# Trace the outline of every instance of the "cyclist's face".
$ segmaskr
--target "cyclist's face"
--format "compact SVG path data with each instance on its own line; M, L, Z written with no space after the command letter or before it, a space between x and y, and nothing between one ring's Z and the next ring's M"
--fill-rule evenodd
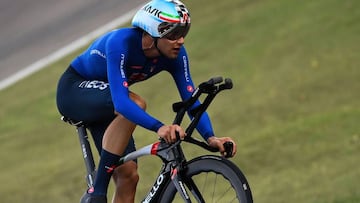
M184 43L184 37L180 37L179 39L173 40L162 38L158 39L158 47L165 56L172 59L177 58L177 57L179 53L180 49Z

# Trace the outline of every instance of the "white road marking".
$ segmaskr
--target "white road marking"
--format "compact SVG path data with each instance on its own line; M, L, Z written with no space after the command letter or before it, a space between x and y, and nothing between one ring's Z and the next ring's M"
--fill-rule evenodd
M49 55L43 58L28 66L14 74L4 80L0 81L0 91L10 86L32 74L42 69L71 53L88 44L97 37L106 32L116 28L130 21L136 12L140 8L136 8L131 10L127 13L117 18L101 27L78 39L74 41L68 45Z

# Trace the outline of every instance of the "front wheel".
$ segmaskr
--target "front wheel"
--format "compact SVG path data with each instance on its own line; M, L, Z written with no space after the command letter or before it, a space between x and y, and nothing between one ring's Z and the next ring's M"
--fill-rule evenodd
M198 202L218 202L225 203L229 202L252 203L253 201L251 191L248 183L245 177L238 167L228 160L218 156L207 155L205 156L197 157L187 163L185 174L181 177L183 177L192 200ZM168 184L165 188L160 197L160 202L185 202L178 193L173 183L170 180Z

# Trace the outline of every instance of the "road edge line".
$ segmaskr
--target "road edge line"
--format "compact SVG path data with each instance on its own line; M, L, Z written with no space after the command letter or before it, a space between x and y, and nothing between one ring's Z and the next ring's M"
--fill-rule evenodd
M138 7L131 10L125 14L120 16L112 21L82 37L59 49L53 53L35 62L5 79L0 82L0 91L3 90L19 81L44 68L50 64L53 63L69 54L75 51L89 43L97 37L105 33L110 30L114 29L119 26L123 25L131 20L134 15L139 8Z

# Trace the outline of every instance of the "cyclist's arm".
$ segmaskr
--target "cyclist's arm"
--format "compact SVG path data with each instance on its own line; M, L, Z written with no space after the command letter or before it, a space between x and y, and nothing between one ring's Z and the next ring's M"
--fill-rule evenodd
M107 46L107 54L108 78L113 102L115 110L126 118L134 123L152 131L157 132L160 127L164 124L153 117L148 114L129 98L129 93L127 80L125 72L125 68L127 64L128 53L126 45L128 40L114 39L110 39L106 46Z
M182 100L185 100L191 96L193 91L194 91L194 85L190 75L188 58L187 55L186 51L184 47L182 47L180 51L179 56L174 62L173 67L169 67L169 71L173 77L176 83L178 89L181 96ZM214 136L214 133L209 116L206 112L204 112L196 128L202 137L206 140L211 137ZM192 109L201 104L198 100L191 108ZM190 114L189 115L191 118Z

